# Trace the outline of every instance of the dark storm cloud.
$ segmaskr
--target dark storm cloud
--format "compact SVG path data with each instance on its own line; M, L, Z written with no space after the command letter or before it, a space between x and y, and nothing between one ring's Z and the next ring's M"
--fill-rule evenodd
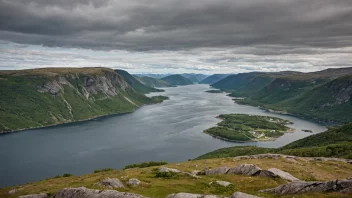
M198 0L194 1L178 0L122 0L116 1L108 0L0 0L0 40L6 40L19 43L32 44L41 44L50 46L81 47L95 49L160 50L178 50L202 47L219 47L272 46L264 50L252 49L255 54L283 54L290 53L295 49L294 53L315 53L305 47L332 48L347 47L352 45L352 0L346 0L213 0Z

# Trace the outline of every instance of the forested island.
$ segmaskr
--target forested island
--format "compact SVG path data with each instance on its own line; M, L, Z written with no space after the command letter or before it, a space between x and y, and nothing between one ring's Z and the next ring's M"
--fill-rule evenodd
M203 132L217 138L229 141L239 142L262 141L271 141L281 136L287 132L294 132L294 129L285 126L292 123L290 121L279 118L267 116L263 116L242 114L224 114L217 117L222 120L216 127L213 127L206 130Z

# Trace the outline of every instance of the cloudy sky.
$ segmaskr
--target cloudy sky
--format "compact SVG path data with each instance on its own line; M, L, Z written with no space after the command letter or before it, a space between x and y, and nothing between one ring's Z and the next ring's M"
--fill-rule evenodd
M100 66L125 69L133 73L177 73L190 72L211 74L216 73L233 73L255 71L280 71L284 70L307 71L314 71L332 67L341 67L352 66L352 0L347 0L0 0L0 69L18 69L42 67L69 67Z

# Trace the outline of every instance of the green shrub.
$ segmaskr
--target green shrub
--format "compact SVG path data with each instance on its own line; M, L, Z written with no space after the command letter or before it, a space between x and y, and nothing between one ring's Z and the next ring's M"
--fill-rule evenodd
M104 169L100 169L94 170L94 173L105 172L112 171L115 169L110 168L106 168Z
M163 161L157 162L152 161L148 162L144 162L139 164L131 164L124 167L123 169L136 168L143 168L147 167L158 166L167 164L168 163Z
M173 172L157 172L155 176L155 177L160 178L168 178L168 179L176 177L177 174Z
M69 173L65 173L65 175L64 173L62 177L69 177L73 176L73 175Z

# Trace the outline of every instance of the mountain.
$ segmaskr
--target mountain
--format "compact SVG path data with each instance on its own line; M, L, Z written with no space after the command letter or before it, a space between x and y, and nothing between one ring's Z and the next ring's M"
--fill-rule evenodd
M208 77L207 75L201 74L186 73L184 74L180 74L183 76L187 78L193 82L196 83L198 83Z
M216 74L209 76L198 83L201 84L213 84L227 77L228 76L230 75L228 74Z
M138 79L130 74L126 71L122 70L115 70L118 74L122 76L125 80L132 88L141 93L159 92L161 92L164 90L157 89L144 84Z
M137 107L146 104L156 103L153 98L149 98L138 92L129 85L122 76L118 74L113 70L105 68L45 68L39 69L4 71L0 71L0 132L4 132L29 128L40 127L94 118L99 116L133 111Z
M352 121L351 82L352 68L341 68L337 69L331 69L310 73L290 72L259 73L261 72L244 73L229 76L211 85L216 88L231 92L230 96L239 97L245 97L245 100L236 100L237 103L263 107L269 109L291 113L308 118L332 122L346 123Z
M345 125L337 127L330 128L325 132L313 135L307 137L293 142L287 145L280 148L275 149L271 148L265 148L248 146L242 147L234 147L219 149L215 151L205 154L195 159L223 158L224 157L234 157L244 155L248 155L268 153L277 153L282 154L299 156L306 157L340 157L350 159L352 159L352 123L350 123Z
M165 81L164 81L160 79L150 77L146 76L136 76L139 81L145 85L149 86L150 87L170 87L173 85L171 85Z
M133 74L136 76L140 77L144 76L151 77L156 79L160 79L167 76L172 75L170 74L158 74L147 73L143 74Z
M172 75L162 78L161 80L165 81L170 84L175 86L182 85L189 85L194 83L190 80L186 78L181 75L177 74L174 75Z

